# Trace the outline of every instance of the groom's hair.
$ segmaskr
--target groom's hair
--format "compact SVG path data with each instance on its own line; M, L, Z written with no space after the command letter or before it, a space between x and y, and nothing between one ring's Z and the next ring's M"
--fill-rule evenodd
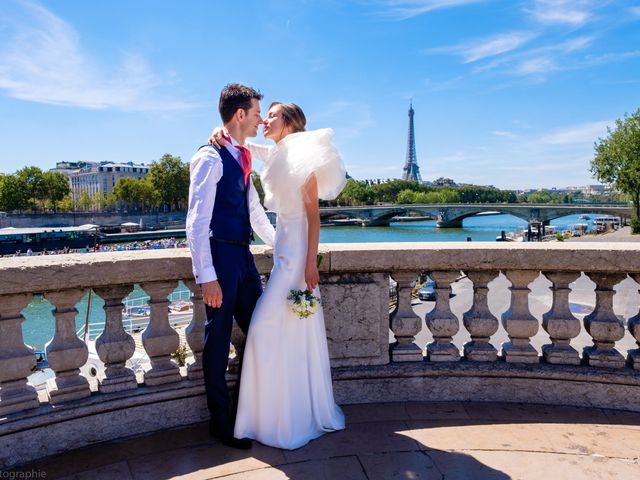
M259 91L244 85L236 83L226 85L221 92L219 102L219 111L222 121L226 124L231 120L238 109L241 108L246 112L252 107L251 99L255 99L259 101L264 97Z

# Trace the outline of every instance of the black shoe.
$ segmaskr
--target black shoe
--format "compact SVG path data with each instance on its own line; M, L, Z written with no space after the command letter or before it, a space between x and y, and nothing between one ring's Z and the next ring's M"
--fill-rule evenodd
M221 427L210 421L209 432L211 436L219 440L222 444L232 448L241 449L250 449L252 446L252 440L248 438L243 438L239 439L234 437L231 428L227 427Z

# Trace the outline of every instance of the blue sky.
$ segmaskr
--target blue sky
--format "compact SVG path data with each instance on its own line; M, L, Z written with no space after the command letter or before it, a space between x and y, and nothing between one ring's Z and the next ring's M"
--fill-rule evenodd
M594 142L615 119L640 108L640 2L595 0L333 0L179 1L151 0L95 2L80 0L1 0L0 19L0 172L10 172L29 164L51 169L57 161L131 161L147 164L168 152L188 160L218 122L217 97L224 84L242 81L264 92L263 111L272 100L296 102L306 111L309 129L331 127L350 174L357 178L399 178L406 153L407 111L411 97L415 111L417 156L423 178L429 180L444 176L463 182L510 188L551 187L595 183L588 172Z

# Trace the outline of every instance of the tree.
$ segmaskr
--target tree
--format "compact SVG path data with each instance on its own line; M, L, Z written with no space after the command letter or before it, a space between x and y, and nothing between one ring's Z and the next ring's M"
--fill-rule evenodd
M44 174L39 167L32 166L30 167L24 167L16 172L16 176L23 181L26 188L26 193L28 205L28 208L35 209L39 201L45 200L46 196Z
M600 182L613 184L617 189L630 195L633 205L635 218L640 218L640 108L630 117L626 113L624 119L617 119L615 130L607 129L608 137L598 139L594 146L595 150L595 156L591 163L591 171Z
M370 188L373 195L372 202L396 203L398 194L403 190L422 191L428 191L429 187L423 185L416 181L400 180L390 180L392 181L374 185Z
M251 174L251 178L258 194L261 203L264 204L264 196L265 196L263 187L261 183L261 179L259 174L255 171L252 170Z
M91 205L94 211L102 211L107 202L107 198L105 194L99 191L97 191L92 194L90 198Z
M84 211L88 211L91 207L92 205L92 201L91 197L88 193L87 191L82 191L79 196L78 201L77 199L77 204L80 209Z
M183 163L180 157L175 157L169 154L165 154L159 161L155 161L151 164L148 175L149 180L158 194L160 202L168 203L173 209L178 209L186 205L188 197L189 185L190 180L189 173L189 165Z
M24 210L30 208L26 182L16 175L6 175L2 174L0 177L0 211L5 211Z
M145 210L145 207L149 207L157 205L159 196L154 187L148 179L136 179L128 177L122 177L117 182L112 192L112 198L116 201L123 201L132 206L138 206Z
M74 207L72 197L70 193L69 193L60 201L58 205L58 209L59 211L70 212L74 210Z
M134 204L140 202L139 195L139 191L136 184L137 180L133 178L129 177L122 177L118 179L118 181L112 191L112 196L118 201L123 201L129 204Z
M446 186L451 187L456 186L456 184L454 180L450 178L443 177L437 178L439 179L434 180L433 184L436 186Z
M372 189L366 186L365 182L361 181L357 181L353 179L349 179L346 184L345 187L337 199L338 203L342 205L360 205L372 203L373 197Z
M396 198L397 204L411 204L420 203L417 199L417 192L412 190L406 189L399 192Z
M43 183L42 187L45 199L50 202L54 212L57 212L57 204L63 200L70 192L69 182L66 176L58 172L45 172L43 175Z

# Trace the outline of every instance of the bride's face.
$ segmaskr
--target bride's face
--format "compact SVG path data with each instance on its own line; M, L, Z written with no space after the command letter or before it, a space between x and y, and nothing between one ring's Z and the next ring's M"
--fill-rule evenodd
M286 125L282 115L282 110L280 105L274 105L268 112L266 117L263 122L263 129L264 137L278 142L289 133L289 129Z

